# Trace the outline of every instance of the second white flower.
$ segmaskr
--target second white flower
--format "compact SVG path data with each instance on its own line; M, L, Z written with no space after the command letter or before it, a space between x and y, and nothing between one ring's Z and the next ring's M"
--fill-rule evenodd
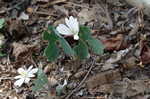
M38 68L33 68L33 66L30 66L28 69L20 68L18 70L19 75L15 77L15 79L19 79L17 81L16 80L14 84L15 86L19 86L20 87L23 83L29 83L30 79L31 78L35 76L34 73L36 73L38 71ZM32 68L33 68L33 69Z

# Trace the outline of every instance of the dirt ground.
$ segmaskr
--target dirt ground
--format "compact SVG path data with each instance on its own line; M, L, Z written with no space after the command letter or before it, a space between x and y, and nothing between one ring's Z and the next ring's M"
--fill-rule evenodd
M150 99L150 64L150 17L146 15L143 11L135 7L130 5L124 0L0 0L0 18L4 18L6 21L6 25L0 32L5 37L3 46L0 50L1 52L7 54L0 57L0 99ZM54 62L49 62L43 54L44 48L47 46L48 42L43 40L42 37L43 31L47 29L48 25L56 26L64 21L64 19L69 16L77 17L80 24L88 26L92 29L93 36L101 41L105 45L105 50L103 55L97 55L91 54L89 59L81 60L73 60L67 56L62 53L60 58ZM14 87L14 78L17 74L17 69L24 66L30 66L41 67L44 71L48 77L49 83L45 90L34 92L31 90L32 83L23 86L19 88ZM60 95L56 95L56 86L53 85L53 83L58 82L63 83L64 80L67 80L67 85ZM24 11L25 15L21 15Z

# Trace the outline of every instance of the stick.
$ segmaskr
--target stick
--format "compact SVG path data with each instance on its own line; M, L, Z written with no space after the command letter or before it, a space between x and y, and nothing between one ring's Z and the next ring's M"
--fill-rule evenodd
M74 90L73 89L71 93L70 91L70 94L64 99L69 99L70 96L72 96L72 94L78 90L79 89L80 89L81 86L85 81L92 69L94 65L94 63L93 61L86 75L83 80L82 80L78 86L78 87L77 86Z

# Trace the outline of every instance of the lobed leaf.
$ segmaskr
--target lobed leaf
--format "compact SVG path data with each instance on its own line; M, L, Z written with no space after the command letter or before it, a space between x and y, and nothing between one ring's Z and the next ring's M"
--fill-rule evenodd
M75 54L74 50L73 50L67 41L63 38L59 38L59 39L61 46L66 54L72 56L76 55Z
M48 31L44 31L43 34L43 39L45 40L49 40L51 37L50 33Z
M50 42L44 52L45 56L47 56L47 57L49 61L53 61L57 59L59 55L59 49L55 43L56 42L51 42L51 44Z
M90 28L89 28L85 26L80 26L80 31L79 35L80 39L85 40L85 41L92 38L91 33L91 32Z
M55 30L55 28L51 26L50 27L49 25L48 30L44 31L43 35L43 39L46 40L51 41L49 42L54 42L60 38L58 37L60 36L56 35Z
M38 69L38 74L37 78L34 82L33 81L34 85L32 88L33 91L37 91L45 87L43 86L46 85L48 82L47 76L45 74L42 70L43 69Z
M104 46L99 40L92 38L88 40L87 41L89 46L95 54L103 54L104 52Z
M88 47L85 42L80 40L78 45L74 47L75 53L76 51L76 55L81 59L84 59L88 57L89 53L88 52Z

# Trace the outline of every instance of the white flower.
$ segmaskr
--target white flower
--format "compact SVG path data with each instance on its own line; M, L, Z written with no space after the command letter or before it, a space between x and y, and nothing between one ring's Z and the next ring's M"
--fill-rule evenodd
M66 25L62 24L59 24L56 29L60 34L68 36L72 36L73 34L74 40L78 40L79 38L78 34L79 32L79 24L77 20L77 18L75 18L72 16L70 16L68 20L68 18L65 18L65 21Z
M34 73L36 73L38 70L38 68L31 69L34 67L32 66L31 66L27 69L20 68L17 70L20 75L19 75L14 78L19 80L15 81L14 85L16 86L20 86L19 87L24 83L29 83L30 79L30 78L35 76Z

